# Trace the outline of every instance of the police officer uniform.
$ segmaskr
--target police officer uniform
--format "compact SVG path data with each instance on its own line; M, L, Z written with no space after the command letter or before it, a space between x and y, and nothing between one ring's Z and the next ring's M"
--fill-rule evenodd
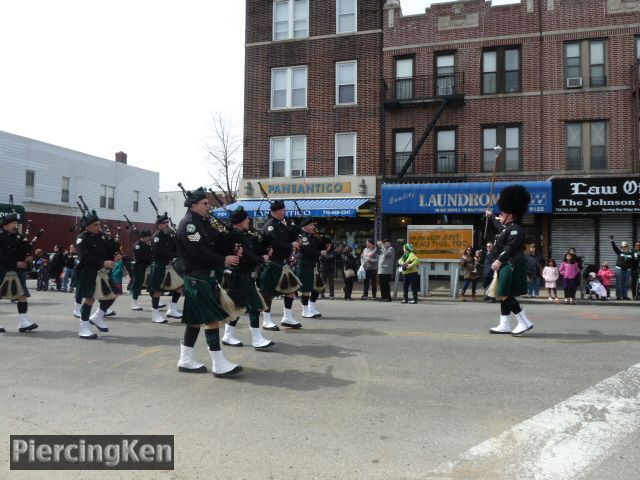
M271 319L271 308L273 296L284 295L284 310L281 325L292 328L300 328L301 324L293 318L292 311L294 292L283 293L278 290L278 283L283 273L283 269L292 253L294 243L298 238L300 231L298 227L286 224L284 220L279 220L270 215L264 225L261 232L272 249L270 260L262 271L259 279L260 291L265 301L267 308L263 313L263 329L277 331L278 327ZM272 201L270 207L271 212L285 210L285 203L280 200Z
M27 299L30 295L26 283L26 276L25 269L18 267L17 263L25 261L31 254L31 244L17 231L17 214L9 214L2 217L0 221L0 272L1 298L17 299L17 305L19 321L18 328L20 332L28 332L39 327L27 317L28 306ZM21 286L22 293L17 290L17 283ZM5 332L4 328L0 327L0 332Z
M242 367L227 361L220 348L219 327L217 323L230 315L221 307L219 299L219 286L215 276L215 271L224 267L227 260L219 250L220 235L212 226L210 220L206 217L208 210L208 203L203 202L207 199L205 190L199 189L193 192L186 192L184 206L190 209L177 227L177 241L178 257L182 262L184 270L184 284L185 298L182 322L186 324L178 368L180 372L201 373L207 369L193 359L193 350L201 325L205 325L205 334L212 363L212 370L215 376L231 376L240 372ZM202 209L203 213L197 213Z
M499 232L493 245L497 256L496 262L499 262L498 281L496 292L496 297L501 299L501 312L499 325L490 329L490 333L520 335L533 328L533 325L526 316L516 297L527 293L527 265L523 252L525 237L524 229L521 224L522 218L527 211L531 198L529 192L521 185L508 186L501 192L497 204L503 214L512 214L512 219L503 224L499 221L494 219L494 223ZM515 315L518 322L517 326L512 329L510 313Z
M321 281L316 267L323 250L319 238L313 233L304 230L304 228L299 238L301 245L298 251L297 260L296 274L302 283L300 290L303 309L302 316L306 318L317 318L321 316L320 312L316 309L316 302L319 296L319 292L325 287ZM313 218L308 217L303 219L301 225L302 227L309 226L315 228L315 222Z
M139 232L140 239L134 244L134 255L135 263L133 270L131 291L132 297L132 310L140 311L143 310L142 306L139 304L138 299L143 287L146 272L153 260L153 251L149 239L151 236L151 232L143 230Z

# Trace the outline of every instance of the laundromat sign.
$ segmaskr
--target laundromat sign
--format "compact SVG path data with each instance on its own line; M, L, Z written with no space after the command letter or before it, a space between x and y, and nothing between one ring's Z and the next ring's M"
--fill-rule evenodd
M598 177L596 178L565 178L552 180L553 198L553 213L612 213L617 214L640 213L640 177Z

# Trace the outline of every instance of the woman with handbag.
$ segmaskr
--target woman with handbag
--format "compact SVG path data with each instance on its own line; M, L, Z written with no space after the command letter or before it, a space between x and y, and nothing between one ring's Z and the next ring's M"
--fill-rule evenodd
M418 267L419 263L419 259L413 252L413 245L409 243L406 243L403 248L404 255L398 260L399 270L404 275L403 294L403 300L401 303L405 304L407 303L416 304L418 300L419 280ZM410 302L408 299L408 292L409 286L411 286L413 298Z
M351 246L344 249L345 260L344 258L344 279L345 283L344 288L344 299L350 301L354 300L351 297L353 286L356 280L356 272L357 268L356 259L353 255Z

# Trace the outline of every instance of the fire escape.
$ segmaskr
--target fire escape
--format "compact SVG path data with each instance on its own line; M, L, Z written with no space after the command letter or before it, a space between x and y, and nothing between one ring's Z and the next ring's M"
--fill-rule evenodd
M633 172L640 172L640 60L637 60L631 68L631 85L632 89L631 93L632 97L632 113L633 117L632 130L632 162L633 160L632 169Z
M397 178L402 178L410 168L421 148L435 127L439 119L447 108L458 107L464 105L464 73L452 73L447 75L439 75L417 76L384 80L384 90L385 94L384 107L389 111L397 111L402 109L422 107L436 107L437 109L406 160L402 168L397 174Z

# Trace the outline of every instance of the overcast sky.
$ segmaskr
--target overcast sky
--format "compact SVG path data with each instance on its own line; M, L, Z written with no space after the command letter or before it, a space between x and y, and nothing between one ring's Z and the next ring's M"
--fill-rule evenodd
M160 172L160 190L177 190L176 183L181 181L189 188L208 183L205 145L211 133L212 114L218 111L233 123L238 136L242 135L245 0L3 0L0 9L0 130L110 159L120 150L127 152L129 164ZM426 0L400 0L404 14L422 13L430 2Z

